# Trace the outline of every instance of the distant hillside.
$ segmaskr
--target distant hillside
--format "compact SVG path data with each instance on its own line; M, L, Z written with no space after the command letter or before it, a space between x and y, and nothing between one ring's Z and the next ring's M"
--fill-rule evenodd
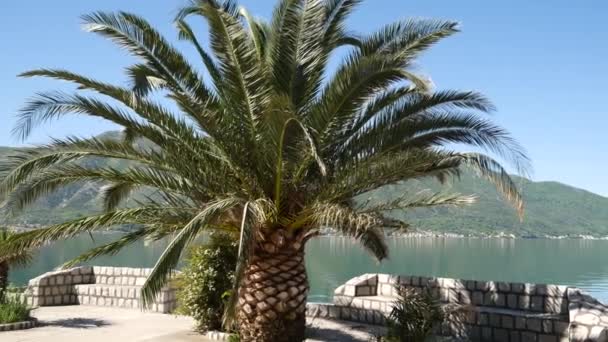
M526 204L526 214L523 222L519 222L516 212L503 201L491 184L478 178L470 173L462 176L460 181L447 186L446 190L467 194L474 194L478 196L478 203L464 208L449 208L421 209L405 212L391 212L393 216L406 219L416 229L440 232L449 232L463 234L495 234L501 232L518 236L546 236L581 235L608 236L608 198L556 182L535 182L525 179L518 179L522 186ZM99 185L87 183L70 186L42 199L17 218L0 217L0 224L47 224L75 218L98 211L100 207L98 196ZM369 196L381 201L402 196L405 191L415 192L424 188L440 189L437 183L432 182L391 185L373 192ZM0 147L0 160L13 152L12 148ZM109 132L104 137L117 137L119 133Z
M405 219L417 229L440 232L449 232L469 235L506 233L518 236L539 237L543 236L590 235L597 237L608 237L608 198L593 193L556 182L534 182L526 179L516 178L521 185L525 200L526 212L521 223L514 209L505 202L490 183L476 177L473 173L463 174L459 181L445 187L445 191L449 191L465 194L473 194L478 196L477 203L466 207L446 207L408 211L392 212L392 216ZM375 199L383 201L388 198L394 198L401 195L407 190L429 188L439 189L439 184L400 184L388 186L376 191L371 194Z

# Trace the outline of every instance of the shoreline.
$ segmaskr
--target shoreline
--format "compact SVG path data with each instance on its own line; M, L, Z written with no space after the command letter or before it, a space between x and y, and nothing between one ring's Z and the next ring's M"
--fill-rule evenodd
M447 232L440 232L421 230L398 233L389 233L385 236L395 238L442 238L465 239L522 239L529 240L536 239L559 240L587 240L608 241L608 236L595 236L587 234L548 235L518 235L502 232L494 234L466 234ZM9 228L17 232L24 232L42 228L42 226L9 226ZM342 235L338 234L331 229L323 228L318 236L321 237L341 237ZM128 231L120 230L99 230L94 234L103 234L126 233Z
M396 238L431 238L454 239L498 239L515 240L515 239L526 240L585 240L608 241L608 236L597 236L581 234L579 235L564 235L558 236L550 235L538 236L532 235L520 236L513 234L508 234L503 232L496 234L463 234L447 232L419 231L414 231L412 232L387 234L387 237ZM331 232L327 232L319 234L319 237L341 237L341 235Z

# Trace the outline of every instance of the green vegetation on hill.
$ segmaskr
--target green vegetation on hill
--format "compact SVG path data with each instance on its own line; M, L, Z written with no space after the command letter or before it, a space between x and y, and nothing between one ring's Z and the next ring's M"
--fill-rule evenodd
M504 201L492 185L471 174L463 174L459 181L455 181L447 191L476 195L478 198L475 204L467 207L440 208L393 212L393 216L407 219L414 229L438 232L448 232L462 234L496 234L502 232L519 236L546 236L581 235L608 236L608 198L556 182L535 182L525 179L517 178L521 185L526 203L526 212L523 222L520 222L514 209ZM81 217L99 210L101 206L98 195L100 185L88 183L70 186L40 200L19 217L11 218L0 216L0 224L44 224L60 222ZM440 189L437 183L428 182L416 184L397 184L385 187L370 194L374 201L384 201L402 196L405 191L419 191L426 188ZM15 152L14 148L0 147L0 160ZM118 138L121 133L107 132L102 137L111 138Z
M517 178L521 185L526 207L524 219L520 221L514 209L503 200L492 185L470 174L463 174L459 181L453 182L446 191L477 195L477 200L475 204L465 207L448 207L429 209L418 209L406 212L392 212L393 217L407 218L415 229L439 232L448 232L468 235L495 234L502 232L516 236L531 237L578 235L608 236L608 198L556 182L535 182L525 179ZM425 188L438 187L437 184L428 183L411 185L399 184L386 187L371 194L374 200L384 200L400 196L405 191L419 191Z

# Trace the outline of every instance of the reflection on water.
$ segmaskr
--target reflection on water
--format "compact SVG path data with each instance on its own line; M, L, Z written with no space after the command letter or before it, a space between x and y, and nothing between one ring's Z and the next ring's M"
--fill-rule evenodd
M426 276L437 276L483 280L548 283L579 286L602 300L608 301L608 245L608 241L576 240L539 240L410 238L397 238L389 240L390 255L388 260L378 263L358 245L349 239L336 237L321 237L310 242L307 249L307 263L311 287L310 301L328 301L335 288L347 280L362 273L380 272ZM63 262L78 255L94 245L110 242L120 236L116 234L99 234L92 242L88 235L43 248L33 264L26 269L17 270L11 274L11 281L18 284L25 284L27 280L52 269ZM165 243L144 244L139 242L113 256L98 258L89 264L115 266L151 267L163 251Z

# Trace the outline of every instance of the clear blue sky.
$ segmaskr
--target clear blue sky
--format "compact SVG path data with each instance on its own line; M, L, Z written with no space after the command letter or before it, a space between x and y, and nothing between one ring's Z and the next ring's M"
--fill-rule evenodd
M608 2L601 0L571 1L560 0L462 1L444 0L367 0L350 20L351 28L358 31L370 31L387 22L412 16L452 19L462 23L463 32L435 47L420 62L420 69L432 77L438 88L474 89L484 92L495 102L499 110L495 115L496 120L510 130L527 149L534 163L534 180L554 180L580 187L604 195L608 195L608 182L605 177L608 167L608 112L606 108L608 71ZM81 30L79 15L96 10L125 10L143 15L172 40L176 38L171 21L183 0L65 0L39 1L0 1L0 120L0 145L20 146L24 144L10 135L17 111L27 98L36 91L66 88L62 83L36 79L18 79L14 76L23 71L38 67L62 67L107 81L124 82L123 70L132 60L109 42ZM39 128L26 143L46 142L49 136L60 137L67 135L88 136L116 128L105 122L78 118L62 120ZM242 0L241 4L247 6L256 16L269 17L274 1L264 0ZM176 45L194 58L194 52L178 41Z

